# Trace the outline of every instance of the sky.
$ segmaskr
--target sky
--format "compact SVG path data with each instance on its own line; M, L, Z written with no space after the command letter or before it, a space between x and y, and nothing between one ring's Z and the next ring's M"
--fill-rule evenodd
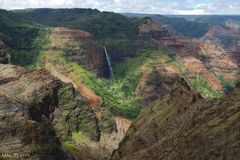
M142 13L157 14L192 15L206 15L210 14L219 15L224 15L228 14L233 15L240 15L240 0L0 0L0 8L10 10L14 9L37 8L95 8L101 11L111 11L121 13Z

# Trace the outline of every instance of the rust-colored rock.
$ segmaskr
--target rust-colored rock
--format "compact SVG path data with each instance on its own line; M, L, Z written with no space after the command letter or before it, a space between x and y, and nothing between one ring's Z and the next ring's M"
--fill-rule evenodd
M109 71L107 65L106 59L103 48L94 38L91 34L85 31L76 29L72 29L60 27L55 27L50 34L51 45L52 45L53 50L59 51L63 52L65 56L67 56L69 60L75 62L89 70L93 71L94 72L99 76L109 76Z

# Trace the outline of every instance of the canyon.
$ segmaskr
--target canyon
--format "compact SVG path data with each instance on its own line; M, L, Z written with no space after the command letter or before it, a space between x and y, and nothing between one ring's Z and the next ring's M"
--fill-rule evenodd
M123 16L119 14L88 9L36 9L17 13L10 11L0 11L2 20L0 30L0 159L6 159L19 153L20 158L31 160L96 160L105 159L120 160L195 159L229 159L237 160L240 156L238 151L239 145L239 126L238 122L240 118L239 53L240 33L233 27L223 27L219 25L211 25L202 37L188 37L178 32L175 25L163 24L153 17L131 18ZM12 26L5 19L13 20L12 15L19 16L19 21ZM23 36L21 40L17 39L16 33L20 30ZM59 20L61 13L66 16Z

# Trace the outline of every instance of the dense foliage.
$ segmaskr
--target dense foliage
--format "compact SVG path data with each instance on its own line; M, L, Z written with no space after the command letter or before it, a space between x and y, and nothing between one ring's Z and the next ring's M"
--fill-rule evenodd
M110 12L101 12L97 10L87 9L36 9L28 11L22 12L20 13L29 19L47 26L54 26L52 27L60 26L82 29L91 33L95 35L98 39L109 38L127 38L134 39L137 32L137 26L141 23L142 19L134 18L128 18L119 14Z
M68 70L72 70L82 76L80 77L75 76L71 78L75 81L82 81L86 85L93 90L100 96L104 99L104 103L100 107L106 108L110 110L114 115L120 115L130 119L136 118L140 110L140 106L137 102L137 98L134 93L140 77L141 73L141 68L146 62L148 58L148 54L142 54L141 56L133 58L126 58L123 62L119 63L114 66L114 76L111 80L106 79L102 79L97 77L92 73L86 70L80 66L75 63L69 62L64 62L65 66Z
M29 20L18 14L10 11L0 10L0 39L4 41L7 45L13 49L23 49L40 48L43 43L45 43L46 38L45 37L45 36L48 31L48 29L34 22Z

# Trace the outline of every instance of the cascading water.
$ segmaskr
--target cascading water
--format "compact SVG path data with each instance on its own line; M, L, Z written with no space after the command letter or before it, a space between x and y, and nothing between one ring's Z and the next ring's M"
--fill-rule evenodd
M103 46L105 54L107 61L110 72L110 77L114 76L113 75L113 71L111 63L107 50L105 46Z

